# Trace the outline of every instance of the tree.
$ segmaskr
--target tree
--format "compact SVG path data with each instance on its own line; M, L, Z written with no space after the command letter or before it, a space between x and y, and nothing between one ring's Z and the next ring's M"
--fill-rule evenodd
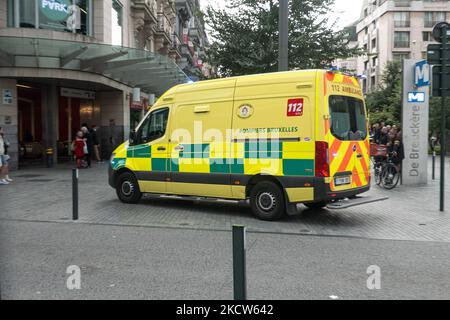
M278 71L278 30L279 0L231 0L225 9L218 9L211 6L207 7L207 21L212 29L212 42L209 52L221 75L230 76L271 72ZM360 49L348 47L349 42L346 31L334 31L334 25L326 16L334 0L290 0L289 41L289 69L322 68L337 59L356 55L360 53Z
M390 124L398 124L401 122L402 112L402 97L401 99L402 91L402 70L401 63L396 61L388 62L383 73L379 88L366 96L366 101L372 123L383 122Z

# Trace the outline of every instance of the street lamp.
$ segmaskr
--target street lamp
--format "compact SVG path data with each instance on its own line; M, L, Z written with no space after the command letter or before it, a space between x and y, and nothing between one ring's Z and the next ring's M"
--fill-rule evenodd
M278 68L280 72L289 70L288 58L288 44L289 22L289 0L279 0L280 4L279 13L279 55Z

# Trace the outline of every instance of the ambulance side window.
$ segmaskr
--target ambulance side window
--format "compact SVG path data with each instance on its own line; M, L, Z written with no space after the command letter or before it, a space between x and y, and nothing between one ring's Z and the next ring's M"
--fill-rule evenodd
M138 135L139 144L143 144L151 142L164 137L166 132L169 114L169 109L167 108L158 110L157 110L150 114L142 125L139 130Z

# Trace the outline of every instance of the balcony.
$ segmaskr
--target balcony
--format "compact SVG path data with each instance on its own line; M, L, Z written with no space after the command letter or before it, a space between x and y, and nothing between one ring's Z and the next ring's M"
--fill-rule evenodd
M173 28L169 20L165 14L163 13L158 13L158 18L157 31L157 35L165 37L165 42L169 42L169 43L173 40L172 36L173 32Z
M394 0L394 3L395 7L411 7L411 0Z
M410 47L410 41L406 41L400 40L402 41L395 41L394 46L395 49L409 49Z
M407 21L394 21L394 27L397 28L410 28L411 26L411 24L409 20Z
M173 35L172 33L172 42L169 50L171 55L177 60L179 60L182 56L182 42L178 34L174 33Z
M132 7L133 9L142 10L156 23L157 19L157 4L156 0L135 0L130 3L132 3Z

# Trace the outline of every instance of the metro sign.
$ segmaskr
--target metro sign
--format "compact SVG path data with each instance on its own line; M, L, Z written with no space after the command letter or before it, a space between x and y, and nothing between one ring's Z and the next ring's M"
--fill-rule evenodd
M420 87L429 86L430 84L430 66L426 60L423 60L415 64L415 86L419 88Z
M424 103L426 100L426 96L425 92L412 92L408 93L408 102L411 103Z

